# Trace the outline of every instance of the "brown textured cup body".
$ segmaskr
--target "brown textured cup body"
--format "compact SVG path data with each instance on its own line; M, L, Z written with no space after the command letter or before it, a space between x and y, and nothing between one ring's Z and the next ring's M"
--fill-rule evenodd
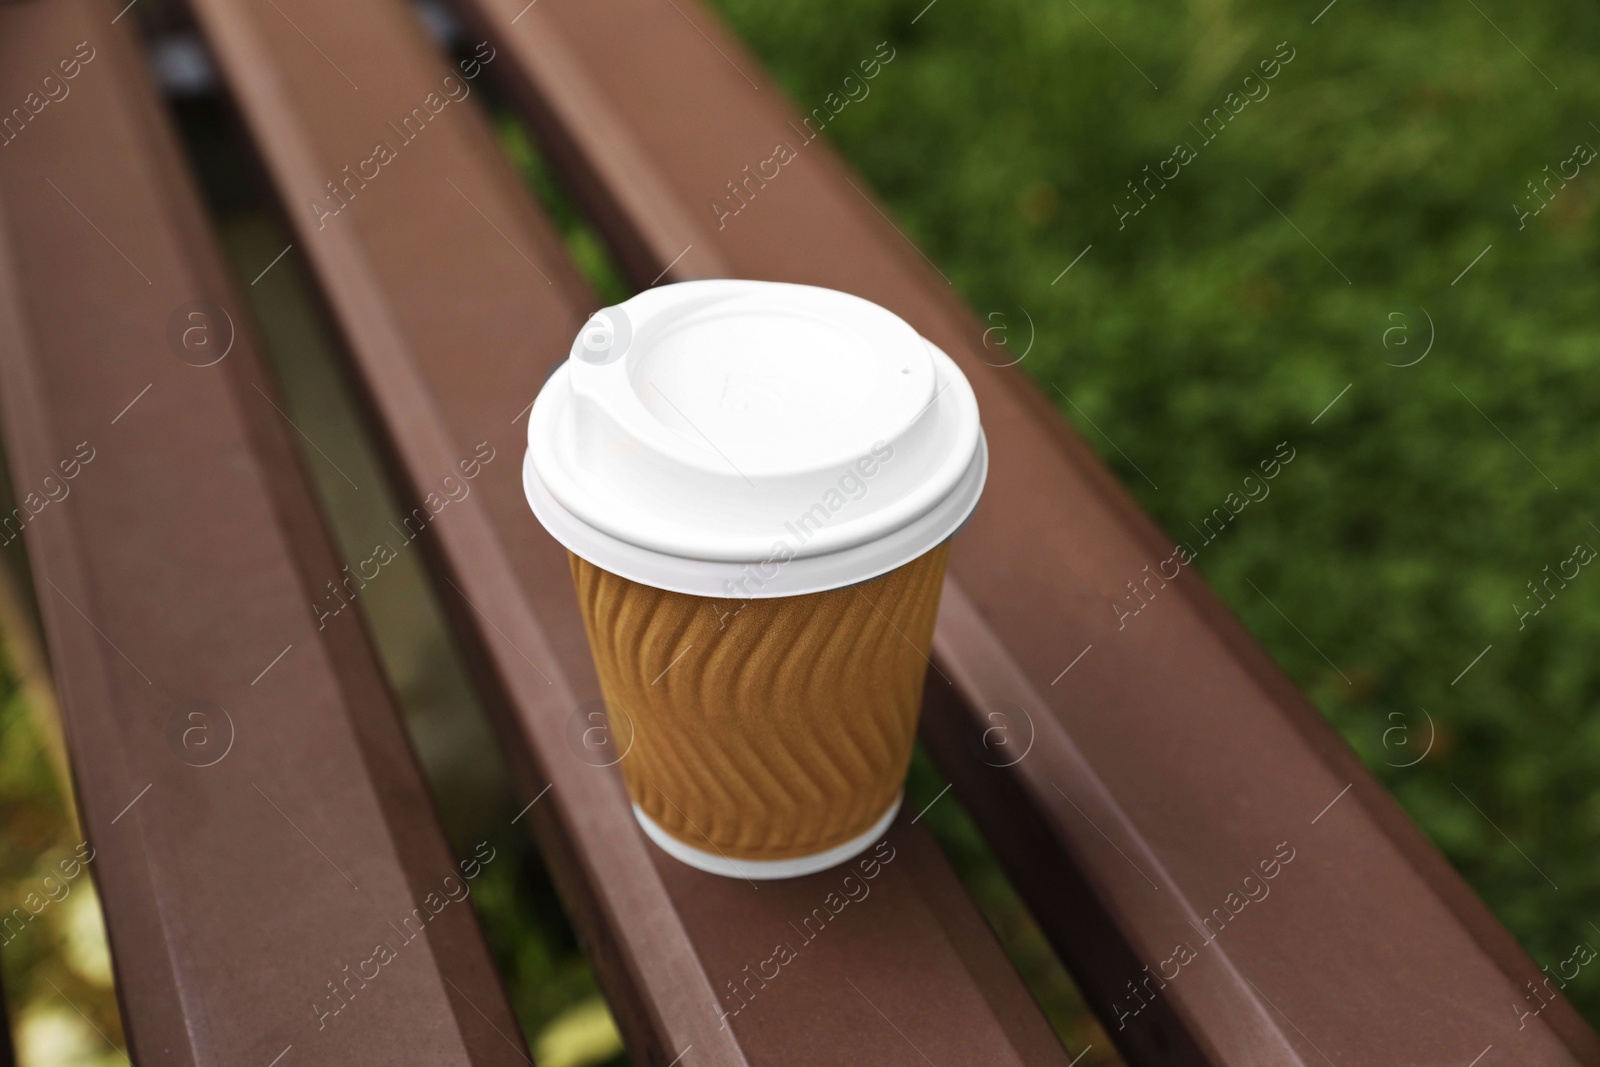
M578 595L614 733L627 736L628 749L620 764L631 799L659 828L686 845L733 859L778 860L819 854L865 833L897 802L910 760L948 548L944 543L892 572L860 585L799 596L741 600L692 596L635 583L569 554Z

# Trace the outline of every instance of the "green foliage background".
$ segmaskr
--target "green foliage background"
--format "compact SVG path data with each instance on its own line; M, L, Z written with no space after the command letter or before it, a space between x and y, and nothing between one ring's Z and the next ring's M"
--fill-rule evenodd
M1520 7L1497 0L1372 5L1350 0L1277 3L990 0L717 0L720 8L804 111L821 105L883 40L897 55L825 134L867 177L900 222L980 313L1000 312L1017 344L1030 315L1038 340L1023 364L1167 531L1180 538L1284 439L1299 451L1294 463L1197 562L1202 572L1536 958L1553 969L1583 940L1600 947L1600 666L1600 577L1587 566L1522 627L1516 606L1537 607L1525 583L1544 579L1583 542L1599 548L1596 357L1596 169L1591 162L1521 229L1514 205L1539 206L1526 183L1558 170L1579 142L1600 147L1600 85L1592 76L1600 11L1579 3ZM1211 143L1202 146L1196 125L1285 41L1295 57ZM1134 206L1126 185L1184 141L1199 155L1122 229L1113 205ZM1565 990L1591 1022L1600 1024L1600 968L1589 967Z

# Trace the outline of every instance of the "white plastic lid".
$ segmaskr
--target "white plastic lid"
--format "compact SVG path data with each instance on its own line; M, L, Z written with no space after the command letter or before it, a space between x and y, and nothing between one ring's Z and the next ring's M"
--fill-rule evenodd
M951 359L887 309L840 291L782 283L716 280L656 287L593 315L532 406L523 479L530 506L551 535L575 554L613 573L652 586L695 595L742 598L798 595L863 582L912 560L954 533L977 505L988 461L973 390Z

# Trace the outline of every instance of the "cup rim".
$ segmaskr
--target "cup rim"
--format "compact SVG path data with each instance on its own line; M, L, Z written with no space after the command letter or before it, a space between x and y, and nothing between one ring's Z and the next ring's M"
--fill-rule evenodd
M884 814L867 830L845 842L815 854L779 860L734 859L723 854L707 852L673 837L645 814L637 804L632 805L636 820L651 841L675 859L700 870L726 877L755 880L770 880L792 878L820 872L848 862L885 837L903 805L904 793L902 789Z
M986 439L980 429L977 448L966 470L950 493L919 518L871 542L825 554L779 560L774 558L739 561L701 560L674 555L627 542L593 526L563 506L540 479L530 450L523 459L523 486L529 507L546 531L573 554L610 573L655 588L689 595L733 599L762 599L810 594L851 586L879 577L917 558L957 533L969 520L978 503L987 476L988 458Z

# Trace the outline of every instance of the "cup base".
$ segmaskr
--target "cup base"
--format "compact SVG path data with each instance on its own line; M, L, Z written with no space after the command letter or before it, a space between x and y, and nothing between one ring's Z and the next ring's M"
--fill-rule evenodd
M769 880L799 877L832 868L857 856L881 838L893 822L903 802L903 791L879 819L868 830L844 843L817 854L778 860L733 860L721 854L706 852L686 844L669 834L645 814L637 805L633 805L634 816L647 836L664 851L679 861L706 872L728 877L756 880Z

